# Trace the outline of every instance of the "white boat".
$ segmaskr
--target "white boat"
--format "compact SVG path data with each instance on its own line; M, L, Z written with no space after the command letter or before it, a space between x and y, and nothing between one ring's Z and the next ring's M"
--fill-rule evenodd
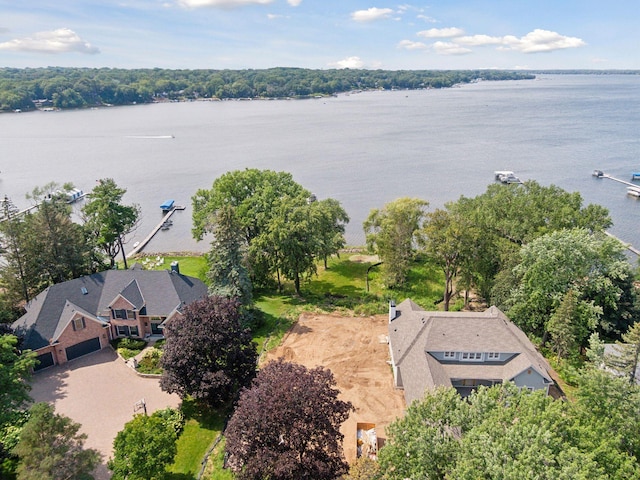
M495 179L496 180L506 184L518 183L522 183L520 179L515 174L513 171L503 171L494 171Z

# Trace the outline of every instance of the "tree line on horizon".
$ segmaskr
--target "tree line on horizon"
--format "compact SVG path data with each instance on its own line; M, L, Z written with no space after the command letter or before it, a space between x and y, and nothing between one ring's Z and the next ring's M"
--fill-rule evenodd
M0 111L30 111L42 106L62 109L92 107L108 105L125 105L163 101L194 100L202 98L217 99L260 98L302 98L319 95L330 95L357 90L371 90L444 88L479 80L511 80L532 79L536 76L530 73L496 70L385 70L339 69L320 70L282 67L265 69L227 70L201 69L193 70L89 68L56 67L38 68L8 68L0 68Z

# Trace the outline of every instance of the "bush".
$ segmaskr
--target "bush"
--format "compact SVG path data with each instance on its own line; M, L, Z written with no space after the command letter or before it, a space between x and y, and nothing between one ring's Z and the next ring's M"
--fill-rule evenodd
M160 363L160 359L162 355L162 351L160 349L153 347L148 350L138 363L137 370L139 373L150 374L162 374L162 369Z

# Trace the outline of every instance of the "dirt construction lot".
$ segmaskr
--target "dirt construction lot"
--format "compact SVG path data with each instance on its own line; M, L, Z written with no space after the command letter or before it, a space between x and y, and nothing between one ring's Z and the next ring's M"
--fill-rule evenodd
M389 357L388 346L385 341L388 321L387 316L363 317L347 317L304 313L284 339L282 345L268 354L265 361L282 357L286 360L302 364L310 368L322 366L331 370L336 378L337 386L341 393L340 398L353 404L356 409L342 426L341 430L344 435L344 452L348 462L352 462L356 456L356 422L376 423L378 438L386 438L385 427L396 418L403 415L405 408L403 392L394 388L392 372L388 363Z

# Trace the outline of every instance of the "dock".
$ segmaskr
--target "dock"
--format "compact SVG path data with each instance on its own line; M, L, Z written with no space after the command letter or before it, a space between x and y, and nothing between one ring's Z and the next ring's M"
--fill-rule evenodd
M171 217L175 211L181 210L185 210L186 206L172 206L165 214L159 224L155 226L153 230L128 253L126 255L127 258L130 258L142 251L145 247L163 226Z
M628 186L634 187L638 187L640 186L636 183L637 184L620 179L617 178L605 173L603 173L601 177L603 178L607 178L609 179Z
M639 256L640 256L640 250L628 243L623 241L614 235L606 231L604 233L608 236L616 240L622 244L626 249L635 254Z

